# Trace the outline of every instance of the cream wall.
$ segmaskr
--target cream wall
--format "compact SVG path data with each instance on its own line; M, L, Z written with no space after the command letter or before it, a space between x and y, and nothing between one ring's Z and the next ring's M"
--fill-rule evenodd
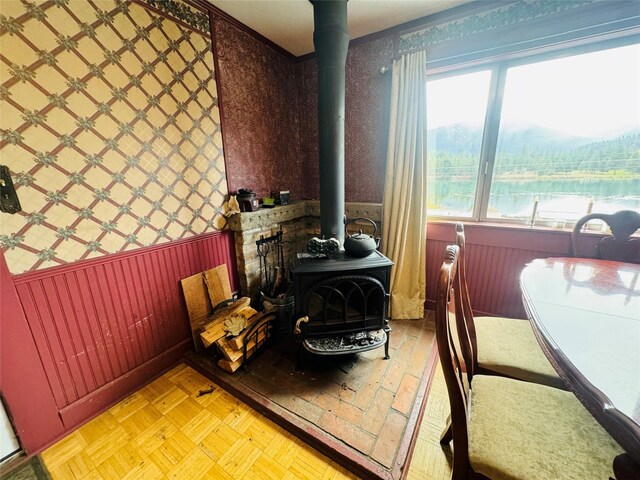
M176 1L166 4L164 13L136 2L59 0L26 4L16 1L1 1L0 66L1 126L0 163L9 166L23 210L16 215L0 214L0 241L11 272L15 274L183 238L224 228L226 223L219 210L227 191L216 83L207 15Z

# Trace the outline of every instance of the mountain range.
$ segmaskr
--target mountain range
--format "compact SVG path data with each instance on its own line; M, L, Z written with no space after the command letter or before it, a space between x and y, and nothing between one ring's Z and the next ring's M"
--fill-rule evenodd
M640 149L640 127L608 138L604 137L585 137L577 136L535 125L529 124L510 129L501 129L498 140L498 153L503 154L520 154L526 149L529 153L536 152L566 152L576 149L579 153L609 150L613 148ZM448 126L440 127L428 131L428 148L451 154L460 154L480 151L483 128L464 124L456 124Z

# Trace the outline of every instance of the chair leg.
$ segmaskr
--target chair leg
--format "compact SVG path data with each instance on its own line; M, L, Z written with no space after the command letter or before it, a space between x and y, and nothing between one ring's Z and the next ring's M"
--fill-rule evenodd
M450 443L452 440L452 432L451 419L450 414L447 419L446 426L442 433L440 438L440 442L442 445L446 445Z

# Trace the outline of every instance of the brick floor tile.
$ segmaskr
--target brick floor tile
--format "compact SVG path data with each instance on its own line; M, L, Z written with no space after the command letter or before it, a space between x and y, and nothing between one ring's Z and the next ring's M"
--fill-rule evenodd
M412 350L416 343L417 337L407 337L396 353L396 357L387 370L382 386L392 391L397 391L404 374L407 370L412 353Z
M301 382L296 385L292 387L290 391L294 394L311 403L316 397L318 393L318 389L315 385L310 387Z
M383 360L379 360L369 372L364 380L360 389L356 392L354 400L350 403L364 410L368 409L374 397L376 392L382 383L386 372L389 367L393 362Z
M340 370L338 368L326 371L315 372L312 374L307 374L312 378L314 378L318 381L324 384L328 385L334 383L340 385L346 381L349 375L349 374Z
M422 319L418 320L407 320L407 326L406 324L407 331L407 335L413 337L420 337L422 334L422 332L429 323L426 319Z
M383 354L381 349L369 351L364 354L359 354L357 360L349 370L348 374L345 381L349 388L357 392L361 386L366 376L376 363L383 359ZM366 356L364 355L372 352L376 352L376 355L372 356Z
M368 455L373 447L375 441L375 437L367 432L346 422L332 413L325 412L321 417L317 423L318 426L330 434L340 439L361 452Z
M416 347L417 343L419 337L407 336L398 351L399 359L408 360L410 359L413 353L414 348Z
M408 419L395 411L391 411L387 417L381 432L378 437L372 452L371 457L387 467L391 467L393 461L396 455L396 452L401 440Z
M413 405L414 401L420 382L420 381L416 376L405 374L395 395L395 399L391 407L405 415L408 415Z
M306 375L302 372L290 371L292 372L278 372L274 380L274 383L288 390L290 393L300 397L307 401L311 402L316 396L318 392L318 386L314 384L318 382L310 382Z
M388 412L394 400L394 393L381 387L377 392L374 400L365 415L361 424L362 428L375 435L379 434L384 424Z
M325 393L320 393L314 401L314 403L326 411L332 413L357 426L361 423L364 412L360 409L329 394Z
M273 366L280 371L290 371L295 369L295 362L296 364L295 358L291 358L288 356L279 356L274 359Z
M418 344L414 349L408 366L407 373L420 377L423 375L426 364L427 359L430 353L431 349L432 342L422 345Z
M276 400L276 403L311 422L315 424L324 412L322 408L307 401L301 398L293 396L284 396Z
M391 320L389 324L392 330L390 333L390 348L397 349L406 339L408 335L408 330L406 326L410 320Z
M242 379L241 383L253 389L266 397L271 398L279 394L283 394L285 393L284 389L279 386L272 380L265 379L259 376L252 375L248 375Z
M276 368L266 359L259 358L258 360L250 363L247 368L249 373L245 373L244 376L256 376L267 379L275 379L276 375L280 370Z
M318 390L326 394L332 395L342 400L342 401L350 403L353 402L357 392L354 388L349 385L347 381L338 384L334 382L321 386Z

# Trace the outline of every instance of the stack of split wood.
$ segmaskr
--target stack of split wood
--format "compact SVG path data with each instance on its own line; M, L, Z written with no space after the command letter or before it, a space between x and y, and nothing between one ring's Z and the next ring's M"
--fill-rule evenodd
M268 312L260 313L249 306L250 300L247 296L233 301L226 265L217 267L181 280L181 284L186 304L196 351L207 349L214 345L222 358L218 362L219 366L230 373L235 372L271 335L271 323L277 315Z

